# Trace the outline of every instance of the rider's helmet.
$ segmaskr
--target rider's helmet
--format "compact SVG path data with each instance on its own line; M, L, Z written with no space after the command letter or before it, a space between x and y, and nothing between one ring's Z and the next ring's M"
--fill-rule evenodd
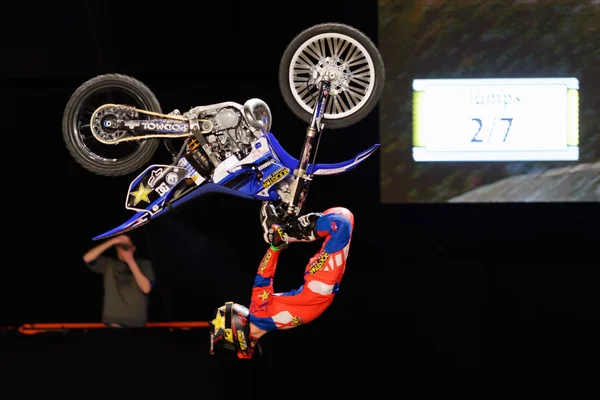
M227 302L215 311L214 319L209 324L211 345L210 346L210 354L213 355L215 347L222 348L238 352L238 358L252 358L253 352L250 336L250 326L248 318L249 310L245 307L239 304L232 302Z

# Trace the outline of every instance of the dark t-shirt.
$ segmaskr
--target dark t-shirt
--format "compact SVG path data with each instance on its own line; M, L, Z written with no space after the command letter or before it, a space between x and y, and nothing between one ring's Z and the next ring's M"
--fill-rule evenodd
M104 256L101 256L86 265L93 271L103 275L104 285L104 294L102 318L102 322L112 324L117 324L129 327L144 327L147 321L149 296L142 291L137 284L135 279L127 264L119 260ZM155 276L150 261L141 259L135 259L141 271L147 278L153 287L155 280Z

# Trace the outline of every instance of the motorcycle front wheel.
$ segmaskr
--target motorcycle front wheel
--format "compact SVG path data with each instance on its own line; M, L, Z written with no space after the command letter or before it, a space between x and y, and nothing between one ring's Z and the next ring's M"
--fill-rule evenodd
M160 142L158 139L150 139L124 142L113 145L102 144L94 137L90 128L90 120L93 113L98 107L104 104L114 104L129 105L139 109L155 112L162 113L160 103L154 94L146 85L132 77L118 74L105 74L93 78L85 82L74 91L69 100L63 113L62 129L64 141L69 152L78 164L88 171L98 175L107 176L122 176L136 171L150 162L156 151ZM142 114L140 118L148 118Z
M337 129L348 127L358 122L368 115L377 104L384 88L385 72L383 59L375 44L362 32L350 26L337 23L326 23L313 26L298 34L289 44L283 54L279 68L279 84L285 102L295 115L306 122L311 120L319 88L317 84L324 71L334 71L338 78L332 85L328 102L323 117L326 128Z

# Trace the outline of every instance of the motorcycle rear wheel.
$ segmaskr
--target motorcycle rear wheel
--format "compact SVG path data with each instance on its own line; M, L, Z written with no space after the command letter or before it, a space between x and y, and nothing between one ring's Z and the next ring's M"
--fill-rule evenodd
M375 44L362 32L350 26L337 23L326 23L313 26L298 34L290 43L284 52L279 67L279 79L280 89L285 102L294 114L305 122L311 122L318 86L311 81L312 75L329 68L336 70L341 78L334 84L323 117L326 128L335 129L344 128L355 124L367 116L377 104L383 90L385 81L385 71L383 59Z
M88 171L98 175L107 176L122 176L137 171L149 163L156 152L160 142L160 139L149 139L112 145L104 145L97 141L93 136L85 137L86 133L92 134L89 128L91 113L103 103L112 103L108 100L92 102L101 94L110 94L124 98L131 98L126 105L134 106L139 109L155 112L162 113L160 103L154 94L145 84L129 76L117 74L107 74L97 76L85 82L77 88L71 96L64 110L62 123L63 137L68 151L78 164ZM98 154L99 150L110 154L134 146L131 154L123 156L106 155Z

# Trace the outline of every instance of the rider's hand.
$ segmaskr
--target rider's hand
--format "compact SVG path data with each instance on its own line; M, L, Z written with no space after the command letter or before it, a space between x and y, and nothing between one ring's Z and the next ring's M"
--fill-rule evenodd
M131 246L132 244L131 239L126 235L120 235L112 239L113 245L127 245Z

